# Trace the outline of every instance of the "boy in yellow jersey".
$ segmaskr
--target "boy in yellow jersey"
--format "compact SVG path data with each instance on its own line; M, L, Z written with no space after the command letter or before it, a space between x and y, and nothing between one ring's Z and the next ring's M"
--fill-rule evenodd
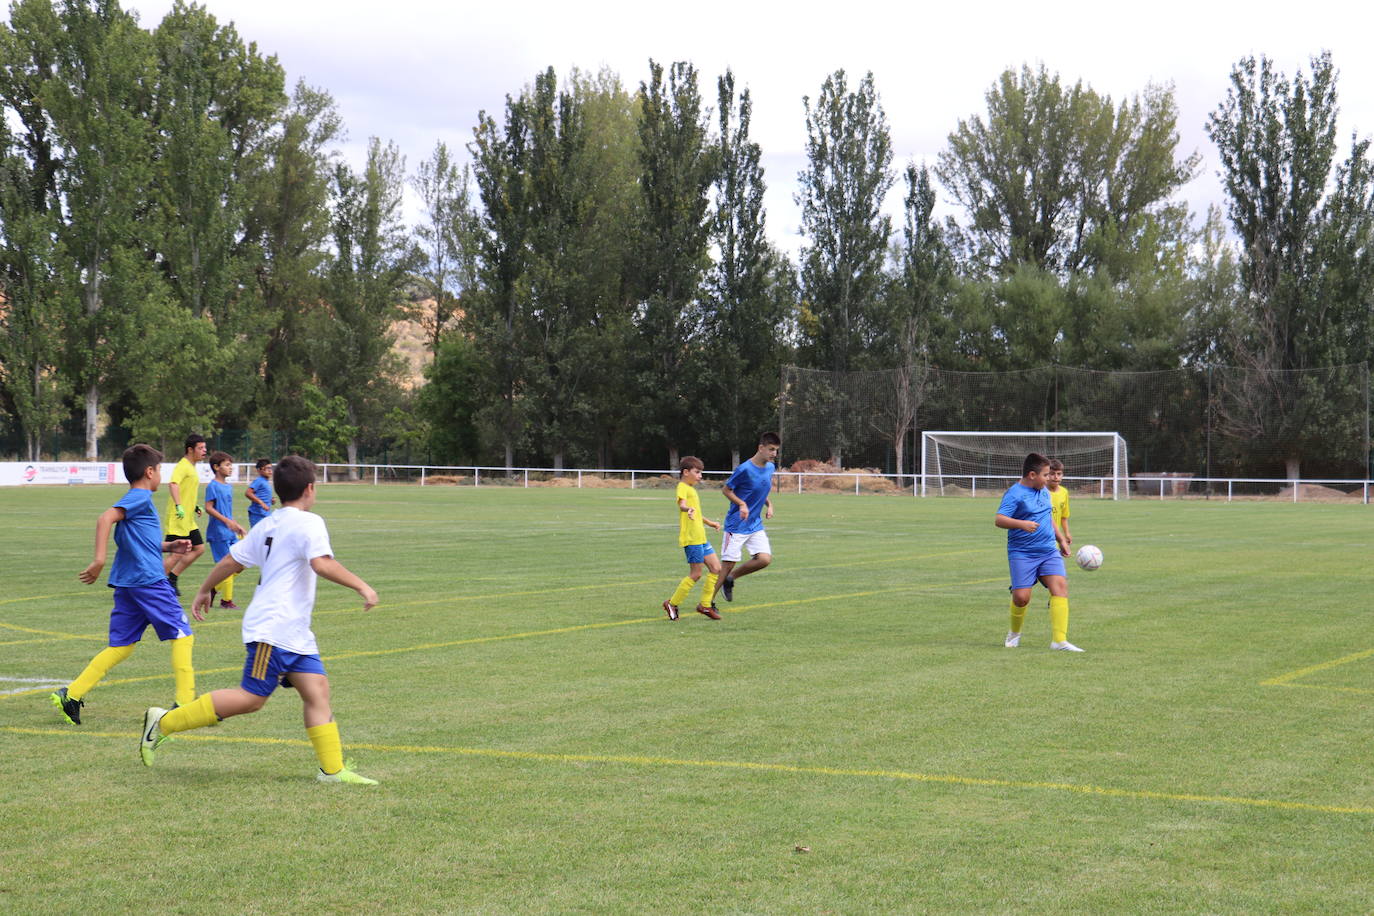
M679 605L683 602L702 575L703 568L709 571L702 591L703 599L712 603L698 603L695 610L713 620L721 619L718 609L714 606L713 597L721 567L719 559L705 533L705 526L720 530L721 524L702 515L700 498L695 486L702 480L704 464L699 458L688 456L680 460L680 481L675 490L679 514L679 544L684 550L689 567L689 575L681 580L672 596L662 603L670 621L679 620Z
M204 436L193 434L186 438L184 455L174 468L172 478L168 485L169 495L166 510L164 538L167 543L186 539L191 545L189 551L168 556L164 563L165 573L176 594L180 596L178 576L205 552L205 544L196 518L202 513L199 501L199 477L195 464L206 456L207 446Z
M240 686L211 692L169 711L155 706L146 710L140 740L140 755L145 765L152 766L157 748L173 733L212 725L219 720L260 710L279 685L294 688L303 701L305 730L319 761L318 781L359 785L377 785L376 781L360 775L344 762L339 732L330 703L330 687L310 625L318 576L352 589L363 598L365 611L377 604L377 592L335 559L324 519L310 511L315 502L315 465L300 456L287 456L277 466L273 482L282 507L253 528L247 537L231 545L228 555L212 569L193 600L192 613L200 621L210 609L212 591L226 578L250 566L260 566L263 578L243 616L242 637L248 651Z
M1060 459L1050 458L1046 487L1051 499L1052 522L1057 530L1060 550L1064 557L1070 556L1072 539L1069 529L1068 520L1070 515L1068 490L1062 484L1064 473L1064 465Z
M162 570L161 552L182 552L190 548L189 541L163 542L160 535L162 530L152 496L161 483L162 454L148 445L138 444L127 449L122 455L123 471L131 487L124 496L97 518L94 560L77 576L85 584L95 584L106 561L107 543L113 527L116 552L107 583L114 592L114 604L110 618L108 647L99 652L72 683L51 695L51 701L69 723L79 725L83 697L114 667L130 655L150 624L160 639L171 643L176 702L184 704L194 699L193 638L189 622Z

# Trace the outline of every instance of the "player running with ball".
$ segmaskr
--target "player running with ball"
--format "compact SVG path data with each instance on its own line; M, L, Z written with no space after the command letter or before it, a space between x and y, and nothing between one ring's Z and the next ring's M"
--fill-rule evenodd
M1031 452L1023 462L1023 477L1004 494L995 518L995 526L1008 530L1007 546L1011 580L1010 628L1003 644L1008 648L1018 647L1026 609L1036 582L1044 584L1050 592L1051 649L1072 652L1084 651L1067 640L1069 610L1067 577L1063 560L1068 551L1063 535L1053 523L1051 498L1046 489L1050 472L1050 460L1040 454Z

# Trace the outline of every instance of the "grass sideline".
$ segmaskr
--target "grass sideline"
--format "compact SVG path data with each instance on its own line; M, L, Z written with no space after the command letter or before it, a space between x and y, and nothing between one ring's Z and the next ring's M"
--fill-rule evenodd
M991 500L781 493L770 529L777 557L773 568L743 581L720 623L691 614L670 625L658 607L684 570L667 492L325 486L318 503L340 558L378 589L383 604L364 616L353 594L322 581L316 622L347 754L382 786L361 791L317 785L295 695L280 691L260 713L187 735L165 748L153 770L139 766L135 744L143 707L171 699L167 651L152 636L89 697L82 727L59 724L42 681L68 682L103 643L110 592L75 580L90 555L95 516L120 495L114 486L1 490L0 692L0 730L0 827L6 834L0 912L120 911L269 914L300 908L390 913L1366 912L1374 895L1373 636L1366 611L1374 517L1366 506L1075 501L1076 541L1104 548L1103 570L1071 573L1072 638L1086 654L1050 653L1043 598L1033 601L1021 649L1006 651L1005 555ZM198 689L236 684L242 659L236 614L221 612L197 631ZM186 578L197 583L210 566L207 556Z

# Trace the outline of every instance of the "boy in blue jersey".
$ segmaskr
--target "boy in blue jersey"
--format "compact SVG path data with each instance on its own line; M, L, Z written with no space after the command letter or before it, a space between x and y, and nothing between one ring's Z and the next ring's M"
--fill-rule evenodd
M190 625L163 568L162 553L184 555L193 547L188 539L163 541L163 529L151 496L160 487L162 454L148 445L136 444L122 454L123 469L130 488L122 498L97 518L94 560L77 576L85 584L95 584L106 561L107 544L112 527L117 549L107 584L114 590L114 606L111 612L108 647L98 653L75 680L51 695L52 703L69 723L79 725L84 696L114 667L130 655L150 623L161 641L170 641L176 700L181 705L194 700L193 639Z
M771 545L763 524L773 516L770 494L781 443L780 437L774 431L760 434L758 449L752 458L738 466L723 486L722 491L731 504L724 521L724 534L721 554L722 566L720 589L727 601L733 601L734 585L737 579L767 567L772 561ZM735 568L746 552L751 558Z
M233 470L233 457L224 452L218 451L210 455L209 462L215 479L207 485L205 493L205 509L210 518L206 532L206 538L216 563L228 554L230 545L245 535L245 529L233 519L232 500L232 488L227 481ZM233 595L235 576L228 576L219 587L220 607L235 610L239 608L233 601Z
M269 516L272 510L273 499L271 483L273 468L271 461L265 458L259 458L254 465L258 474L248 486L245 494L248 501L248 520L251 528Z
M1026 609L1036 582L1045 585L1050 592L1051 649L1072 652L1084 651L1067 640L1068 616L1068 584L1063 559L1068 550L1062 535L1052 521L1052 503L1046 488L1049 476L1050 460L1040 454L1031 452L1023 463L1023 477L1004 494L995 518L995 526L1008 530L1007 547L1011 579L1010 629L1003 644L1008 648L1018 647Z

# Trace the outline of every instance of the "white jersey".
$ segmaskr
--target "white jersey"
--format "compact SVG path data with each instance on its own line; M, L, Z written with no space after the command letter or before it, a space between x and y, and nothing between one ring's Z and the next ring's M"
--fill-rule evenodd
M231 545L229 554L244 567L260 566L261 580L243 617L242 636L244 643L262 642L295 654L318 655L316 639L310 628L318 578L310 564L313 558L333 555L326 524L319 515L288 506L279 509L253 527L246 538Z

